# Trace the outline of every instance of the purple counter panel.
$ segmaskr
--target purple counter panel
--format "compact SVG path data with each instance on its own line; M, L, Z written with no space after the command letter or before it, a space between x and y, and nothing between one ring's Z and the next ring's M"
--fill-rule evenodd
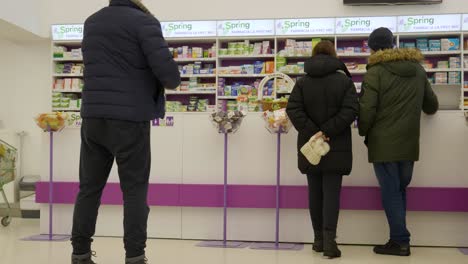
M154 206L183 207L209 207L218 208L223 206L223 185L165 184L150 184L148 200L149 205ZM468 188L443 188L415 187L408 190L408 210L413 211L458 212L468 212ZM275 186L247 185L229 185L228 190L228 208L276 208L275 201ZM341 209L346 210L382 210L380 199L380 192L378 187L343 187L341 202ZM308 205L307 186L281 186L281 192L280 207L284 209L306 209ZM79 183L69 182L58 182L54 184L55 190L54 201L58 204L74 204L79 187ZM122 205L122 200L119 183L109 183L103 192L102 205ZM48 193L48 182L39 182L37 186L36 202L45 203L49 202Z

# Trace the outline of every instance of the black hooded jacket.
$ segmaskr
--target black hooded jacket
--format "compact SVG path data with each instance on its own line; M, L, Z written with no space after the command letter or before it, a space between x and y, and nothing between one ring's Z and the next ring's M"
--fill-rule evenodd
M344 175L349 175L352 168L352 149L351 126L355 120L358 113L359 106L357 93L349 72L343 62L334 57L323 55L317 55L305 62L305 70L307 75L297 82L290 97L287 112L294 126L299 133L298 140L298 168L304 174L323 172ZM331 151L323 157L319 165L315 166L309 163L299 150L315 134L321 130L330 140Z
M103 118L138 122L147 121L164 116L164 88L175 89L180 83L180 76L177 65L174 60L163 37L160 23L155 17L148 13L146 9L139 6L130 0L112 0L109 7L104 8L91 16L86 21L84 27L84 37L82 45L85 68L83 98L81 113L83 118Z

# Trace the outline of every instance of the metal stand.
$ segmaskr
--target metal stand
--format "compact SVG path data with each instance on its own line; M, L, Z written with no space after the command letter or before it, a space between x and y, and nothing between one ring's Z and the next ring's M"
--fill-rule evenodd
M53 235L53 205L54 199L53 176L53 144L54 146L53 136L54 132L50 131L50 142L49 171L49 227L49 234L43 234L25 238L21 240L30 241L66 241L70 239L70 236L60 235Z
M227 207L228 207L227 203L228 183L227 185L228 175L228 135L226 132L224 135L224 174L223 197L223 241L205 241L196 245L199 247L204 247L227 248L244 248L248 246L248 244L243 242L227 241Z
M298 251L302 250L304 246L302 244L284 243L279 243L280 223L280 192L281 180L280 182L281 176L281 136L282 132L281 131L277 133L277 165L276 176L277 180L276 187L276 218L275 239L275 243L255 243L249 248L257 250L289 250Z

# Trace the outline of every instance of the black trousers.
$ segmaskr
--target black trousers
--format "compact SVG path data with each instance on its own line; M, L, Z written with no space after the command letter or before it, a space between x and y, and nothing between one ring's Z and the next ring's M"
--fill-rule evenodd
M95 231L97 217L102 193L108 179L114 160L117 162L121 189L123 193L124 207L124 242L127 258L136 257L145 254L147 235L147 224L149 209L147 202L148 185L151 161L150 142L150 122L132 122L102 119L83 119L81 133L82 138L80 160L80 189L74 209L72 237L73 253L77 255L86 254L91 251L91 244Z
M336 232L337 228L339 214L341 189L343 176L337 174L318 173L307 175L309 194L309 206L310 214L314 231L316 237L321 238L324 231Z

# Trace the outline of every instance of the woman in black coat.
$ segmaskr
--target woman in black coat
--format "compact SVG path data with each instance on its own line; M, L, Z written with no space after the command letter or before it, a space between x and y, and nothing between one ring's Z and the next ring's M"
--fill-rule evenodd
M340 203L340 194L343 175L349 175L352 168L352 149L351 126L355 120L359 110L358 98L355 87L350 74L343 62L338 59L333 43L329 41L322 41L314 48L312 58L305 62L306 76L297 82L290 97L287 112L294 126L299 133L298 138L298 165L301 172L307 175L309 190L309 207L315 237L313 249L317 252L324 252L325 256L333 258L342 256L335 241ZM313 166L299 150L317 133L322 133L329 142L330 152L322 158L320 164Z

